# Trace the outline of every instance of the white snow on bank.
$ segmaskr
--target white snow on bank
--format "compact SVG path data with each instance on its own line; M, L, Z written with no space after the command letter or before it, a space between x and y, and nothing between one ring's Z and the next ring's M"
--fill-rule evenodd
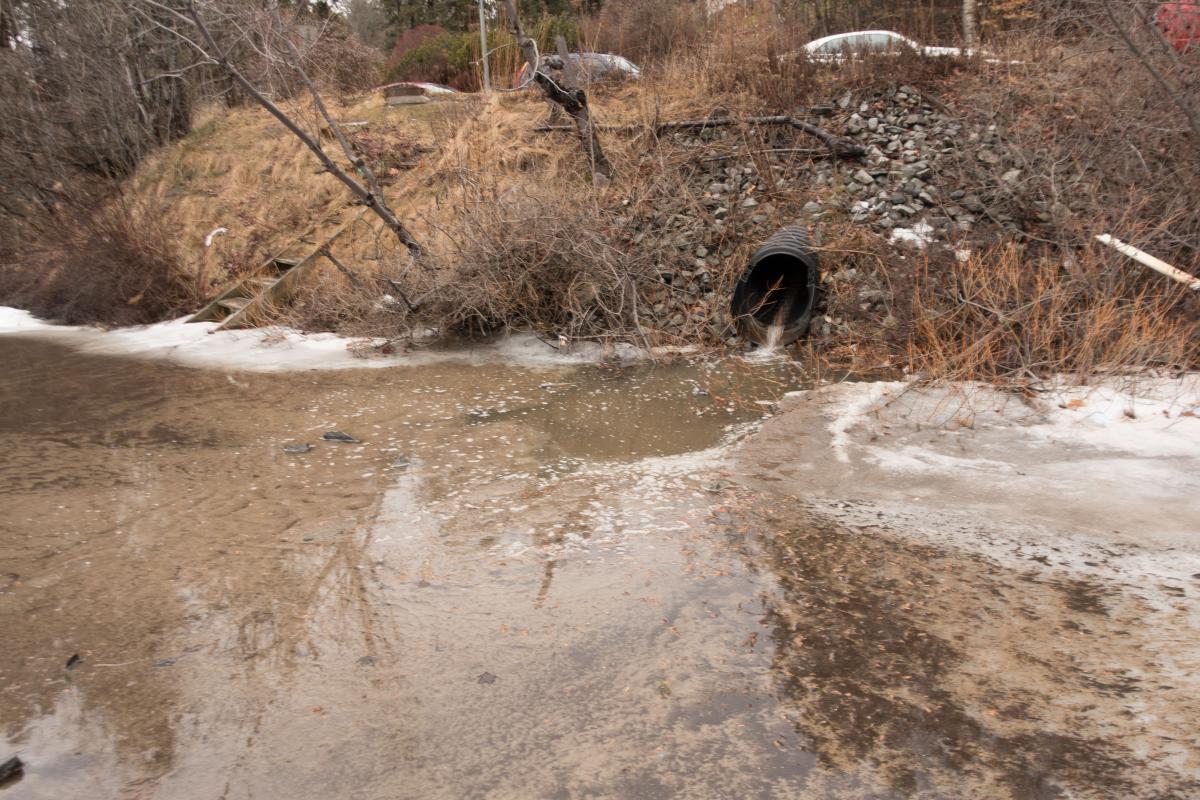
M921 385L888 383L840 383L792 394L782 412L747 449L746 463L788 492L810 497L814 506L841 522L984 552L1000 561L1028 568L1030 560L1140 586L1152 602L1166 608L1178 602L1178 588L1194 586L1200 560L1200 373L1177 377L1111 377L1090 386L1071 386L1066 381L1034 393L1003 392L982 384Z
M449 349L428 348L391 356L373 354L366 358L355 353L383 340L349 339L330 333L306 333L279 327L215 332L216 323L189 323L182 319L154 324L106 330L85 326L64 326L47 323L22 310L0 306L0 335L26 335L60 343L84 353L168 360L190 366L224 368L263 372L416 366L447 362L471 364L506 364L553 367L594 363L605 359L636 360L641 352L631 346L604 347L596 343L548 344L529 334L516 334L478 347Z
M57 327L37 318L27 311L4 306L0 306L0 333L24 332L47 329L52 330Z
M1051 392L1044 402L1047 420L1042 424L1031 426L1027 432L1051 442L1067 442L1144 456L1197 456L1200 452L1200 375L1190 375L1180 379L1157 378L1140 381L1127 380L1088 387L1065 387Z
M934 239L934 230L932 226L922 219L909 228L893 228L889 235L889 242L909 244L920 250L924 250Z
M894 397L903 390L906 384L899 382L873 382L869 383L843 384L841 405L828 427L832 436L831 445L838 460L844 463L849 463L848 449L851 443L849 432L869 412Z
M1074 386L1062 383L1032 399L1001 393L985 385L962 384L940 389L915 387L901 382L846 383L819 390L833 406L827 408L832 448L839 461L847 463L854 430L866 426L883 432L902 422L968 435L972 430L1019 425L1022 436L1052 444L1067 444L1145 456L1200 456L1200 373L1179 377L1114 378L1091 386ZM965 461L942 454L920 454L915 447L867 447L876 454L882 465L923 471L961 467ZM981 461L976 466L995 466L994 462Z

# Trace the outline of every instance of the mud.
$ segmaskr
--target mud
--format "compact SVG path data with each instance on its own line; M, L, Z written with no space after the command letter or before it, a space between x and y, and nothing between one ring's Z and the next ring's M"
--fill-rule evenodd
M787 364L537 368L463 363L358 372L239 374L80 354L33 339L0 339L0 630L0 760L19 754L25 775L0 790L3 798L113 797L117 798L944 797L1187 797L1198 791L1196 630L1189 615L1193 592L1156 605L1109 578L1003 559L906 530L835 518L766 460L759 441L739 445L773 402L803 379ZM805 459L805 437L777 430L771 457ZM362 442L323 441L335 429Z

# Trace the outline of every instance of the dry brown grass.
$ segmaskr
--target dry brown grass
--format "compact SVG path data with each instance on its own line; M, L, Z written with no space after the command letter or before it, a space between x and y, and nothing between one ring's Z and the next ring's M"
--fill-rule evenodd
M1126 259L1089 249L1067 264L1055 252L1034 253L1010 243L933 270L925 259L917 266L912 297L913 319L907 354L910 371L930 378L997 382L1036 379L1049 375L1067 375L1080 379L1101 372L1133 372L1151 368L1182 372L1200 367L1200 300L1195 293Z
M182 233L180 252L210 293L232 277L251 270L318 222L335 214L351 200L343 185L320 169L312 153L260 108L242 108L210 115L189 137L145 162L127 188L131 195L156 198L168 211L169 219ZM377 94L330 101L333 113L343 121L368 121L367 151L381 156L375 163L384 182L400 177L388 172L407 168L416 144L432 147L433 135L429 120L441 115L432 105L389 109ZM313 131L321 130L310 107L295 101L288 108ZM211 247L204 247L205 236L220 226L228 231L215 237ZM345 161L326 137L327 150L338 163Z
M762 140L741 129L721 145L683 147L674 136L655 137L647 127L660 120L786 112L831 100L846 90L885 84L894 74L945 101L973 125L995 122L1023 160L1021 182L980 192L1013 223L984 224L972 258L962 264L944 249L917 256L835 216L822 222L825 307L833 331L809 344L811 361L860 372L909 370L933 378L1011 381L1051 372L1077 374L1152 366L1181 369L1200 367L1197 300L1117 256L1086 245L1092 233L1109 229L1191 269L1196 266L1197 188L1180 183L1188 162L1171 148L1178 132L1156 103L1135 114L1138 88L1112 90L1086 74L1121 67L1105 54L1081 54L1026 69L898 59L865 62L838 72L779 57L809 34L761 13L731 12L701 45L669 54L637 84L592 88L593 114L600 124L646 124L640 131L605 134L603 142L617 173L611 187L595 189L573 136L533 132L548 108L534 93L495 96L489 100L388 109L378 97L354 98L337 106L342 119L368 119L383 138L374 148L386 153L389 132L436 148L387 190L393 206L422 242L430 256L414 267L391 236L365 216L334 251L356 274L353 283L329 267L317 273L284 319L306 327L396 338L428 326L467 332L521 327L573 338L621 339L641 344L720 344L725 300L751 249L816 195L794 188L767 194L776 211L761 227L735 217L722 231L713 226L690 178L706 159L753 160L760 174L770 174ZM139 171L134 190L168 204L170 221L185 232L180 249L206 287L245 270L347 199L334 180L316 172L311 156L261 112L244 109L213 120ZM662 279L692 266L676 238L684 233L722 258L705 287L714 297L687 299L683 320L660 317L654 307L677 289ZM670 227L675 213L694 216L702 226L682 233ZM975 180L971 147L963 147L962 180ZM201 239L220 224L231 230L206 249ZM865 283L835 279L850 266L869 276ZM863 303L864 287L884 300Z
M922 251L899 249L853 225L837 221L827 228L827 241L819 250L826 266L823 319L832 322L833 334L807 343L808 359L827 370L865 375L905 374L931 381L966 380L1006 385L1023 384L1053 375L1084 381L1095 374L1136 373L1148 369L1183 371L1200 369L1200 298L1196 293L1105 248L1088 247L1065 259L1058 247L1009 241L972 252L964 261L943 247ZM852 269L858 275L852 282L845 277Z

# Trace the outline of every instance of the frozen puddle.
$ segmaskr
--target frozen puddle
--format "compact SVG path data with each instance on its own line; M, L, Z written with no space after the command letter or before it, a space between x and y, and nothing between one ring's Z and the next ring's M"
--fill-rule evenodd
M1053 470L1111 475L1105 488L1126 479L1112 460L1135 456L1147 471L1189 468L1187 448L1154 456L1181 425L1131 437L1123 456L1094 441L1055 462L1065 430L1054 415L990 438L980 414L969 437L925 438L910 423L877 415L880 387L833 389L786 401L793 410L762 423L761 414L800 382L788 362L613 366L503 363L468 353L397 369L276 371L191 369L169 359L114 357L41 336L0 336L0 485L6 512L0 522L0 759L20 755L26 775L5 789L15 797L290 798L781 797L1185 797L1199 776L1194 730L1200 714L1193 584L1181 576L1193 548L1181 531L1191 483L1154 494L1159 523L1140 531L1108 511L1076 520L1067 490L1055 516L1025 501ZM1150 561L1119 560L1120 579L978 547L980 530L1059 547L1104 533L1107 548L1134 547ZM1033 467L1005 449L1017 437L1045 448ZM349 432L358 442L323 441L330 430ZM1108 405L1085 406L1119 426ZM1177 404L1168 423L1191 420Z

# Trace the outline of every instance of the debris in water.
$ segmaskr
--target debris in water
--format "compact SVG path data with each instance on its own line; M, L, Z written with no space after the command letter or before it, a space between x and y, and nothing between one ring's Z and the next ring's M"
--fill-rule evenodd
M307 443L300 444L288 444L283 447L283 452L291 454L299 454L306 453L312 450L313 446Z
M334 441L350 443L358 443L361 441L345 432L337 431L323 433L322 439L329 441Z
M12 780L19 779L23 774L23 763L19 757L15 756L0 764L0 786Z
M494 683L498 680L498 676L487 671L485 671L478 676L477 683L482 684L489 685Z
M65 665L66 670L71 670L81 664L83 660L78 654L74 654L69 657Z

